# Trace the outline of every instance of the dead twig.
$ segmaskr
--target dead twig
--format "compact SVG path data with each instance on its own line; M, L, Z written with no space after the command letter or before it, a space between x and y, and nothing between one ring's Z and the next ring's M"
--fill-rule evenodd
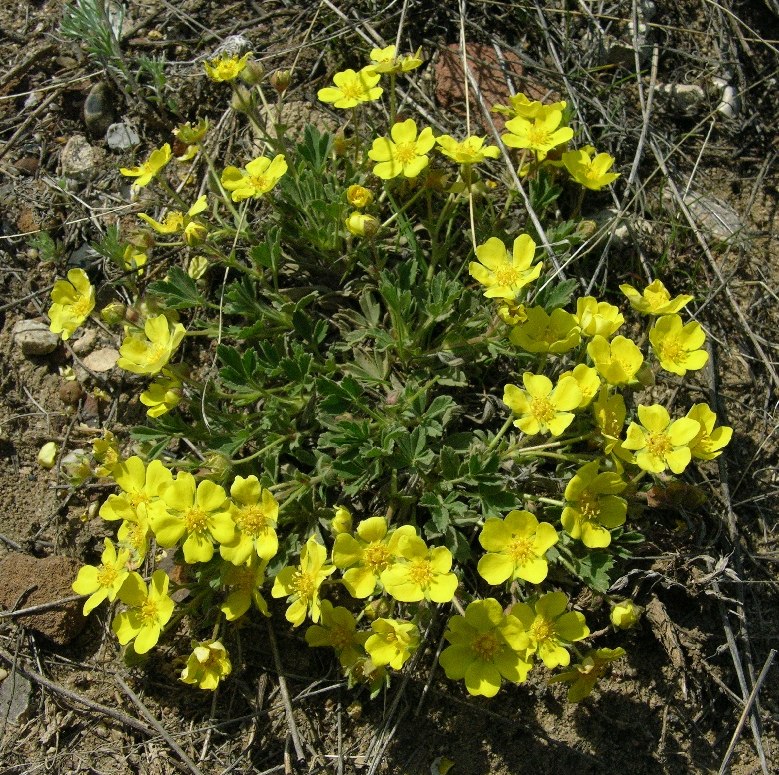
M278 675L279 687L280 692L285 709L286 717L289 730L295 750L295 754L298 761L301 762L305 760L305 755L296 722L295 721L292 705L287 687L274 630L270 621L268 621L267 625L270 643L276 669Z

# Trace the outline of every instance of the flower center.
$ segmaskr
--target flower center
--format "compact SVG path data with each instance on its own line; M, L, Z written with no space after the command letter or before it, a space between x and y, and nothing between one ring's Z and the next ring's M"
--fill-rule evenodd
M362 85L359 80L355 79L340 87L341 91L346 98L353 99L358 99L362 96L364 91Z
M128 494L128 497L131 504L135 509L142 504L149 504L150 498L148 494L142 491L136 491L136 492Z
M520 565L524 565L537 556L536 552L533 549L533 543L532 539L523 537L515 539L509 543L506 549L507 554L513 559L516 564Z
M113 566L101 566L97 574L97 581L100 586L106 588L112 586L118 576L118 570Z
M161 361L166 362L168 358L168 349L166 345L162 343L152 343L148 350L148 360L150 364L155 364Z
M184 514L184 519L188 533L197 533L205 531L207 528L207 514L204 510L197 507L191 507Z
M650 291L649 289L645 289L643 294L651 309L656 311L663 306L668 303L670 297L668 294L661 291Z
M158 622L158 609L156 600L147 597L147 598L142 604L140 608L140 618L145 625L150 625Z
M501 644L496 635L492 632L487 632L480 635L474 639L471 645L472 651L482 660L486 662L491 662L501 649Z
M398 143L395 147L395 155L398 161L402 164L407 164L414 160L417 155L415 142Z
M535 641L540 642L548 639L553 635L554 631L553 623L538 615L531 626L531 635Z
M659 349L660 349L660 354L662 359L676 363L680 362L685 354L685 351L681 344L677 338L671 339L667 338L661 342Z
M578 499L578 506L583 518L586 520L590 520L595 519L600 513L599 502L596 495L589 490L583 490Z
M515 284L519 281L521 276L519 271L507 262L499 267L495 272L495 276L501 286L511 286Z
M372 542L364 551L363 556L365 565L376 575L389 567L392 557L391 553L387 546L378 542Z
M533 398L531 402L531 413L539 422L546 423L554 419L556 412L554 406L550 400L546 398Z
M434 574L430 561L422 559L411 561L408 572L409 576L414 583L422 587L428 586L433 582Z
M71 310L74 316L81 318L85 318L91 310L90 299L87 297L82 296L71 305Z
M248 177L249 182L251 187L259 191L264 192L270 188L268 177L264 175L253 175Z
M256 536L265 530L268 526L269 521L265 512L261 506L255 504L244 507L236 514L236 522L240 530L245 533Z
M344 649L352 644L353 639L352 637L352 633L348 628L341 626L337 626L331 629L331 642L333 647L340 650Z
M254 572L250 569L240 569L239 573L233 576L234 580L233 586L239 591L245 593L251 593L253 590L255 585Z
M673 443L667 434L663 433L650 433L646 440L646 446L650 453L663 459L673 448Z
M528 133L528 137L531 148L538 149L544 149L550 145L549 131L541 127L533 126Z
M300 571L297 571L294 576L292 582L292 586L299 597L307 600L313 598L316 588L315 580L311 574Z

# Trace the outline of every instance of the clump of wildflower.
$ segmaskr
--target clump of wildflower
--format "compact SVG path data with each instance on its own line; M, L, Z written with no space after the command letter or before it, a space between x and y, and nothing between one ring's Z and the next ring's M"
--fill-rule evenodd
M619 173L609 172L615 161L614 157L606 153L595 154L595 150L589 145L581 149L564 152L561 157L564 166L574 180L587 189L598 191L611 183L619 177Z
M677 313L693 300L693 295L681 295L672 299L669 292L660 280L656 280L651 283L641 292L637 291L634 287L628 284L619 285L620 289L630 302L632 308L641 313L652 315L667 315Z
M589 296L578 298L575 316L580 327L582 335L589 337L599 335L608 339L619 329L624 322L624 317L617 307L606 302L598 302L596 298Z
M577 346L581 340L581 333L576 318L570 313L560 308L556 308L549 315L540 305L526 309L526 321L514 327L511 332L509 338L512 343L531 353L560 353L567 352Z
M497 159L500 155L499 147L492 145L485 145L486 137L470 136L459 142L449 135L441 135L435 139L441 153L459 164L474 164L482 162L488 159Z
M619 647L615 649L603 648L590 651L582 658L581 662L573 664L570 669L549 678L549 683L563 682L569 684L567 700L572 703L578 702L590 695L596 683L606 672L610 664L626 654L623 648Z
M173 409L180 403L182 395L182 380L169 369L163 368L161 373L140 395L140 400L142 404L148 407L147 412L148 417L160 417Z
M286 619L297 627L305 621L307 613L315 624L320 621L320 605L319 590L324 580L336 570L335 566L326 564L327 550L311 536L301 551L299 567L285 566L275 578L271 593L274 598L287 597L290 602L286 612Z
M596 334L587 345L587 352L599 374L610 384L616 386L635 384L639 379L639 373L644 361L640 348L631 339L621 336L617 336L610 342L604 337Z
M74 332L87 318L94 308L95 304L95 291L83 269L75 268L68 271L67 280L61 279L56 281L51 292L52 304L48 312L51 321L50 326L52 333L61 334L63 340L67 340Z
M476 247L475 251L478 262L469 263L469 274L485 287L484 296L488 298L496 298L514 302L524 287L538 278L542 268L542 262L533 263L535 255L536 244L528 234L522 234L514 240L511 256L500 238L492 237L483 244Z
M349 610L341 606L334 607L330 601L322 599L321 606L320 623L309 626L306 631L305 638L309 646L316 647L330 647L335 650L341 664L346 669L353 667L359 660L365 656L364 645L369 636L368 632L361 632L357 630L355 617Z
M383 94L383 89L377 85L380 79L380 75L374 71L373 67L369 66L357 72L349 69L336 73L333 77L334 86L320 89L317 94L319 100L326 103L331 103L335 108L344 109L352 108L364 102L377 100Z
M144 187L167 165L170 160L172 155L171 148L169 143L165 143L161 148L154 150L146 161L139 166L128 168L120 168L120 173L127 177L134 177L133 186L138 188Z
M581 539L586 548L599 548L608 546L611 542L610 530L624 524L627 511L627 501L617 495L626 488L626 482L615 472L599 472L600 461L596 460L582 466L568 484L565 491L566 505L562 512L561 521L564 528L573 539Z
M535 516L525 510L513 510L504 519L488 518L479 536L479 543L488 552L478 561L477 572L491 585L497 585L509 580L521 579L533 584L540 584L546 577L549 569L545 554L558 540L558 534L552 525L546 522L539 523Z
M169 579L163 570L158 570L153 573L148 589L138 572L131 572L120 589L118 598L130 608L117 614L112 623L112 629L122 646L134 640L133 646L136 654L145 654L156 645L164 627L171 618L175 605L168 593Z
M452 554L446 547L429 548L421 538L415 535L402 535L397 544L397 555L392 565L381 573L381 581L387 593L400 602L416 602L426 599L436 603L450 602L454 596L458 583L456 575L451 572Z
M229 656L223 644L218 640L211 639L204 641L192 641L191 645L193 650L179 679L186 684L197 685L200 689L211 691L215 690L221 681L231 673L232 668Z
M568 597L563 592L551 592L541 596L533 605L526 603L516 603L509 612L519 620L529 636L529 650L539 656L547 668L551 669L558 666L567 666L570 662L570 654L564 645L584 639L589 635L589 629L586 625L584 615L576 611L566 612Z
M435 140L431 127L426 127L419 134L414 119L407 119L406 121L395 123L390 130L390 137L376 138L367 156L377 163L373 170L374 174L387 181L400 175L408 178L416 178L429 163L428 154L435 144Z
M699 370L708 362L708 353L701 348L705 341L705 334L699 323L693 320L683 325L682 318L677 314L670 314L659 317L649 333L650 342L662 368L672 373L683 376L690 370Z
M230 507L230 515L237 528L237 533L233 542L220 544L220 553L223 558L237 565L243 565L254 552L262 559L269 560L275 556L278 550L278 540L275 528L279 511L278 503L270 491L261 486L257 477L252 474L248 477L236 476L229 492L233 501Z
M265 573L268 561L260 560L256 555L252 555L247 562L239 566L229 562L223 562L221 576L223 588L228 592L227 596L220 609L228 621L237 620L247 612L253 603L258 610L266 617L270 615L267 603L260 592L265 582Z
M556 386L544 375L535 375L527 371L523 375L524 390L513 384L505 385L503 401L518 418L513 424L527 434L550 433L555 437L561 435L574 419L573 409L577 408L581 401L582 394L577 382L573 377L562 377Z
M346 532L337 535L333 548L332 559L335 566L344 571L343 582L352 597L360 599L370 596L374 591L384 572L389 569L396 560L399 552L398 544L402 537L412 537L416 535L413 526L405 525L389 531L386 518L377 516L362 521L358 524L355 537Z
M619 629L629 629L636 625L641 615L642 609L631 600L627 599L613 605L610 612L610 620L615 627Z
M689 445L693 458L704 460L713 460L721 454L724 447L730 442L733 432L733 428L726 426L714 427L716 422L716 415L705 402L694 405L685 416L700 423L700 429Z
M91 596L85 601L83 608L83 615L87 616L90 612L106 599L111 603L115 600L129 574L128 565L130 554L126 549L118 552L110 539L105 538L100 566L85 565L80 569L76 579L72 585L73 590L80 595L87 594Z
M661 405L655 404L651 406L638 405L638 414L641 424L631 422L628 428L626 439L623 445L626 449L635 451L635 462L643 470L653 473L661 473L669 468L676 474L682 473L691 460L692 454L690 447L700 429L700 423L688 417L680 418L672 422L668 411Z
M375 48L371 50L370 55L371 63L365 69L374 73L383 74L398 74L408 72L419 67L423 62L420 56L421 48L414 54L409 54L397 56L396 45L391 45L384 48Z
M158 233L163 234L182 234L184 242L191 247L200 243L207 237L208 228L195 217L207 209L207 195L200 196L192 206L184 213L175 210L168 212L163 222L158 221L143 212L137 215Z
M272 190L287 171L288 167L284 155L278 154L272 160L265 157L258 157L247 163L243 170L233 166L226 167L221 176L221 183L224 188L231 193L232 202L239 202L249 198L258 198Z
M126 336L120 347L120 357L117 363L119 367L128 371L139 374L156 374L167 364L186 333L184 326L179 323L171 324L165 315L161 315L147 319L144 325L144 335L136 334L130 334Z
M224 488L207 479L197 483L190 472L181 471L174 480L162 488L159 500L150 506L149 520L159 545L166 548L174 547L186 535L182 546L185 562L189 564L210 561L214 553L214 542L231 544L235 539L235 525L230 515L230 506Z
M245 67L252 52L247 52L241 57L230 55L221 56L209 62L204 62L204 68L206 73L211 80L218 82L232 81L236 79Z
M506 133L500 136L506 146L514 148L532 150L540 161L544 160L550 151L572 139L574 131L569 127L561 127L562 114L560 110L546 108L539 111L534 118L530 119L517 116L507 121L505 125Z
M492 598L470 602L463 616L455 615L449 621L445 637L450 644L441 654L439 661L449 680L464 680L468 694L491 697L498 693L503 679L519 684L526 679L532 665L528 657L529 636L516 617L504 614L502 607L498 601Z
M392 619L378 618L371 623L372 634L366 639L364 646L375 666L388 666L399 671L418 647L420 641L419 630L413 622Z

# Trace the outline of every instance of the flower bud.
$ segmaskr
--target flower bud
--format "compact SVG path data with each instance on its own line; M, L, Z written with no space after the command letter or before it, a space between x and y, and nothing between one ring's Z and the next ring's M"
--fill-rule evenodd
M103 321L109 325L115 325L124 321L127 309L125 305L119 302L111 302L100 311L100 316Z
M355 208L362 209L370 205L373 200L373 193L365 187L356 184L348 187L346 194L348 202Z
M380 225L379 221L372 216L358 212L354 212L346 219L345 224L349 232L354 235L369 238L374 237L378 230Z
M350 513L345 507L337 507L333 518L330 524L330 530L332 534L336 536L343 533L350 533L352 529L353 523L352 515Z
M288 89L291 82L291 70L276 70L270 77L270 83L279 95L281 95Z
M628 629L633 627L638 621L642 611L642 608L638 606L631 600L626 600L614 605L610 613L610 619L613 625L620 629Z
M252 96L249 90L244 86L240 84L236 84L234 87L234 91L230 103L232 109L237 112L246 112L252 109L253 103Z
M265 76L265 69L261 63L253 59L249 59L244 68L239 74L239 78L250 87L259 84Z

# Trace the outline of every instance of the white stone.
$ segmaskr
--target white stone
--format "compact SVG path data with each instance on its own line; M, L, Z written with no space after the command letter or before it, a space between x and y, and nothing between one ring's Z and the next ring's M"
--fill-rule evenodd
M40 356L48 354L55 350L60 340L59 335L52 333L48 325L39 321L24 320L16 322L12 330L13 340L25 356Z

